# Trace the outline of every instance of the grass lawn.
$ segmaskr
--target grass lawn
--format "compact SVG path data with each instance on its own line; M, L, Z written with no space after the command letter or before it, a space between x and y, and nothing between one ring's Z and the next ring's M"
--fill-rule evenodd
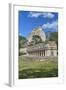
M51 77L58 77L58 58L54 58L50 59L50 58L47 60L41 60L43 61L36 60L32 60L23 56L19 56L19 79L23 79L32 78L38 78Z

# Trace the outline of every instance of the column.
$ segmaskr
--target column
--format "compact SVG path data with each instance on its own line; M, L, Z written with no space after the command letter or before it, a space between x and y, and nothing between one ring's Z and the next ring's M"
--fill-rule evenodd
M41 52L41 57L42 55L42 50Z
M44 49L43 51L43 57L44 55Z

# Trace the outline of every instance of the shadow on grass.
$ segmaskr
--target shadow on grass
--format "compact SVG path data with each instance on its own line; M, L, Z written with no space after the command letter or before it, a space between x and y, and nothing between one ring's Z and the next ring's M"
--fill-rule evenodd
M27 69L20 71L19 72L19 79L23 79L32 78L38 78L51 77L58 77L58 69L56 68L54 68L50 70L42 69Z

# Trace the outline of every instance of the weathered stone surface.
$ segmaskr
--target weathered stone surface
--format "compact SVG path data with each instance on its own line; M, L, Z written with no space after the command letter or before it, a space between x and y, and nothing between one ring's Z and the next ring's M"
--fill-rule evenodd
M26 53L26 55L31 56L38 56L45 57L50 56L50 57L54 56L52 57L57 56L57 46L55 42L56 41L47 41L46 38L45 32L43 31L41 27L39 27L35 29L30 33L28 39L27 37L28 41L25 48L22 48L20 51L24 53ZM36 36L35 35L40 37L41 38L41 42L35 43L33 42L32 44L33 39L33 35L34 36ZM34 40L37 40L35 39L37 37L35 37L34 38Z
M28 42L31 42L32 40L33 35L37 35L41 37L42 41L45 41L46 40L46 36L44 31L43 31L41 27L37 27L39 28L34 29L29 35L27 39L28 39Z

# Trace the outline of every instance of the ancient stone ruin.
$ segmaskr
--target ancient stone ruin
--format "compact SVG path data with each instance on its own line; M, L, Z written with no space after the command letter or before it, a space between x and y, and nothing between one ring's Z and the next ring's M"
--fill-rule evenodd
M55 42L56 41L47 41L46 38L45 32L43 31L41 27L37 27L39 28L36 28L33 30L32 31L28 36L27 39L28 40L27 43L25 50L24 47L22 50L24 49L24 51L25 51L27 56L38 56L42 57L49 56L53 56L53 57L57 56L57 46Z

